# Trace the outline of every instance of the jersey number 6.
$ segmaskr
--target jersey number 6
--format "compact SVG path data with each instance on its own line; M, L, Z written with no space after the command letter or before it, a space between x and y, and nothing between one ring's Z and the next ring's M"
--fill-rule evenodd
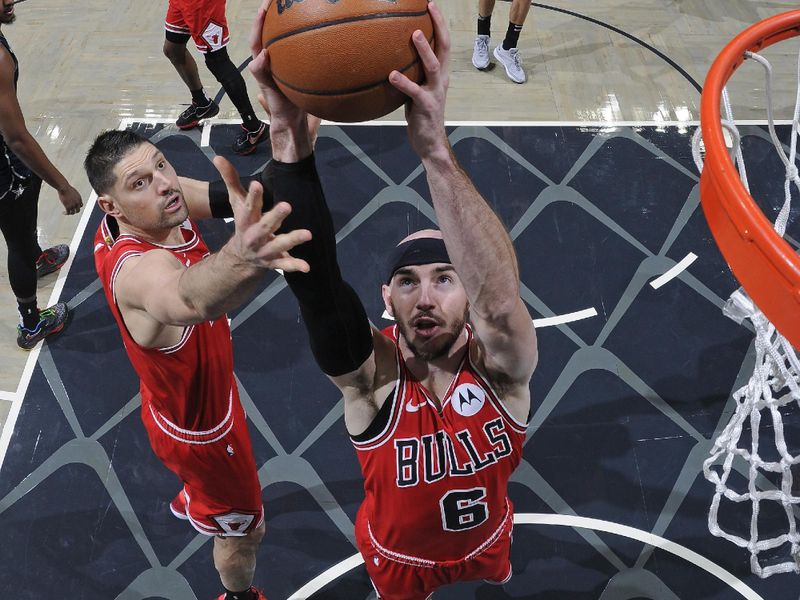
M453 490L444 495L439 501L442 518L443 529L447 531L464 531L479 526L488 519L488 508L487 503L482 501L486 498L486 488L478 487L467 490Z

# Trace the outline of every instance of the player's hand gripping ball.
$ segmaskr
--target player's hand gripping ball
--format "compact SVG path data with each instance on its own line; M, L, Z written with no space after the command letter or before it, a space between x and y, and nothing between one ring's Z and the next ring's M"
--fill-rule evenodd
M323 119L344 122L366 121L385 115L403 104L408 98L392 86L387 79L391 70L397 70L419 84L424 76L424 70L411 38L413 31L420 29L433 46L433 26L427 10L427 0L272 0L268 3L262 34L262 44L269 52L272 75L279 88L295 105Z

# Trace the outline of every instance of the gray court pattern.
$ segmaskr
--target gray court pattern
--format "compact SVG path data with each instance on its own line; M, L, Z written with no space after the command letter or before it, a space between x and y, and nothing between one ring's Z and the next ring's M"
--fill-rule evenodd
M766 598L788 598L787 579L760 581L749 574L745 553L712 538L704 528L703 503L713 491L702 479L702 462L732 411L726 397L748 379L752 363L751 333L721 317L721 305L735 285L702 224L696 174L689 161L688 132L623 128L605 129L458 127L450 130L450 140L464 166L505 221L520 255L523 298L535 319L595 306L598 317L540 330L541 363L532 387L534 402L525 455L510 487L518 512L554 512L615 520L682 543L715 560ZM102 397L88 380L104 380L106 399L131 386L124 375L117 386L104 365L85 366L76 382L72 335L78 336L77 324L60 339L45 345L0 477L0 518L9 524L9 540L20 545L42 513L25 513L42 485L70 465L88 468L100 492L96 511L85 514L85 534L103 536L106 515L119 515L114 534L141 555L126 569L116 569L113 545L105 543L100 561L108 570L105 574L71 571L62 585L86 598L195 600L219 593L197 582L214 582L207 537L184 533L185 524L165 523L156 540L117 470L127 467L108 437L137 422L138 394L114 399L114 413L87 418L85 400L76 405L77 395ZM564 534L519 528L513 551L518 576L501 591L473 584L442 593L442 597L595 598L720 598L739 597L729 587L686 565L676 566L651 546L617 539L581 528ZM241 365L237 349L288 300L285 281L275 275L249 304L232 316L238 383L249 419L266 499L277 485L291 484L306 491L340 539L331 543L339 554L320 556L293 574L270 569L271 597L284 598L310 578L354 553L352 490L344 494L333 485L313 449L334 439L352 473L353 458L344 435L342 402L331 386L325 410L309 409L302 435L288 435L262 404L263 390L248 358ZM325 126L321 131L317 158L326 187L363 181L363 188L335 217L343 272L348 280L371 273L355 283L375 323L385 326L376 303L378 274L372 275L377 258L352 259L377 221L388 222L385 249L407 230L435 222L421 167L403 148L403 129ZM48 389L59 412L56 440L44 443L24 437L36 428L24 426ZM533 567L524 553L538 554L561 534L566 564L577 545L584 564L574 577L567 571L550 572L546 562ZM596 251L596 264L570 278L561 243L571 234L588 234L579 248ZM576 450L583 431L622 431L637 418L646 425L631 427L625 443L610 441L611 452ZM79 315L88 304L102 302L99 283L84 270L65 298ZM0 568L0 588L6 589L23 571L55 569L6 550ZM633 185L643 197L610 202L599 181L634 180L642 176L660 179ZM199 134L187 136L169 128L146 129L155 143L192 140L196 158L213 156L213 148L199 148ZM676 264L689 251L696 251L700 260L661 290L651 290L649 282ZM673 384L662 379L681 378L685 389L699 388L705 395L700 404L678 401ZM323 598L371 597L362 575L354 591L330 586ZM651 349L664 343L669 330L676 332L669 345L685 358L676 366ZM682 342L680 334L691 311L693 325L707 325L711 334ZM661 457L670 468L657 477L645 463L650 453ZM607 579L605 585L579 573L599 561ZM147 492L158 497L161 512L175 490L166 486ZM704 366L719 372L711 389L699 383ZM498 178L504 180L513 197L498 198L492 191ZM98 328L109 341L100 348L113 348L114 333L105 321ZM617 278L605 288L591 274L614 272ZM594 406L580 391L589 387L605 400ZM109 589L85 583L108 576L115 583ZM566 440L555 458L548 454L554 439ZM641 472L619 472L632 456ZM374 145L386 148L396 162L377 157ZM264 160L236 166L257 173ZM529 580L548 581L549 589L531 589ZM768 137L755 128L747 133L757 142ZM557 592L579 580L585 589ZM170 553L157 549L165 537L170 537ZM682 195L652 199L652 195L677 191ZM91 224L81 246L91 248ZM303 329L291 313L289 327ZM595 453L598 465L581 460ZM667 437L679 445L659 447ZM35 418L51 418L41 408ZM642 318L650 309L665 311ZM614 495L624 487L624 501Z

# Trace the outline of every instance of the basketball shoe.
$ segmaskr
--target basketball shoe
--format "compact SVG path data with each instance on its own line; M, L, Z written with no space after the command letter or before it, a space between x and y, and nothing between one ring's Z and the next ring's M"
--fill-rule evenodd
M49 335L59 332L63 329L67 321L69 314L69 308L65 302L60 302L39 312L39 322L34 329L26 329L22 324L18 325L17 345L24 350L30 350L40 341Z
M70 250L68 246L64 244L59 244L43 251L37 260L36 265L37 277L41 278L60 269L64 264L69 256Z
M496 59L504 66L507 75L514 83L524 83L526 80L526 74L522 66L519 53L516 47L505 50L501 44L494 49L493 53Z
M268 130L267 126L264 122L260 122L260 127L256 130L251 132L242 126L242 131L235 140L232 147L235 153L241 155L248 155L255 151L259 142L263 141L268 134Z
M219 113L219 106L213 99L209 99L209 103L204 106L199 106L194 102L185 110L181 113L176 121L176 126L182 130L188 130L198 126L200 120L213 117Z
M477 69L482 70L486 69L489 65L490 61L489 50L489 45L490 37L487 35L478 35L475 39L474 48L472 58L472 63Z
M267 600L266 596L259 590L252 585L248 591L255 595L255 600ZM224 593L216 598L216 600L226 600L226 594Z

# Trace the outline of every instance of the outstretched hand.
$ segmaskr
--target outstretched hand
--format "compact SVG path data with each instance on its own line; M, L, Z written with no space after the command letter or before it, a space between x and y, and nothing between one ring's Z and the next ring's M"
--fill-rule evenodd
M450 152L444 122L445 103L449 80L450 39L444 17L436 4L432 0L428 5L428 10L433 22L435 49L431 48L422 31L416 30L411 37L420 57L425 74L425 81L418 85L396 70L390 73L389 82L400 91L409 96L410 101L406 103L405 113L408 125L408 133L412 147L422 159L429 158L441 151Z
M291 211L291 206L285 202L280 202L262 216L263 189L260 183L253 181L247 191L242 186L238 174L231 163L218 155L212 161L225 182L234 216L235 230L234 235L225 248L234 253L240 261L259 268L280 269L286 272L307 272L311 269L306 261L292 257L289 253L291 249L311 239L311 233L306 229L295 230L281 234L275 234Z

